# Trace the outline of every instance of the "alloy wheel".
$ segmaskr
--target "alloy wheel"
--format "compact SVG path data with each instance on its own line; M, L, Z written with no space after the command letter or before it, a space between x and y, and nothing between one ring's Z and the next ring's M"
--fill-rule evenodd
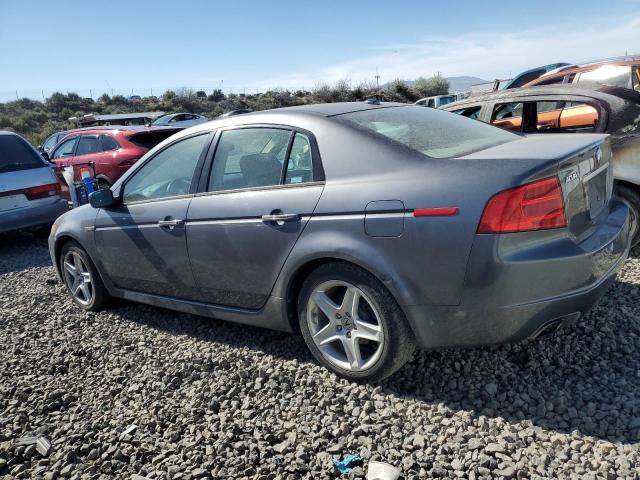
M325 359L337 367L353 372L363 371L373 366L382 354L385 338L381 317L374 304L361 289L347 282L335 280L320 283L309 296L306 315L311 337Z
M70 249L66 254L63 260L63 271L66 284L75 300L82 305L88 305L93 301L94 291L92 281L91 274L85 262L79 253Z

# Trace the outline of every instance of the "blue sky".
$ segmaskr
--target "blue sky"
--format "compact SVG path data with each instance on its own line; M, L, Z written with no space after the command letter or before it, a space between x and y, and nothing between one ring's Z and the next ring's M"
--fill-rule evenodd
M37 98L57 90L96 96L111 88L117 93L146 95L184 86L208 91L221 85L225 92L255 91L275 87L311 89L317 83L348 79L353 83L372 79L378 66L382 82L428 76L440 71L445 76L472 75L488 79L503 78L535 65L560 61L582 61L605 56L640 53L640 0L564 0L527 2L483 1L332 1L164 1L82 1L70 0L50 1L0 0L0 101L11 99L16 95Z

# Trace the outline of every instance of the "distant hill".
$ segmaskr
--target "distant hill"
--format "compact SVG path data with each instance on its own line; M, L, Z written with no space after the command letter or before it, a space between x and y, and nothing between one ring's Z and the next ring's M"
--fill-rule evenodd
M458 76L454 77L446 77L450 85L449 92L452 93L468 91L472 85L478 84L487 83L488 81L478 77L472 76ZM414 84L416 80L406 80L405 83L410 86Z

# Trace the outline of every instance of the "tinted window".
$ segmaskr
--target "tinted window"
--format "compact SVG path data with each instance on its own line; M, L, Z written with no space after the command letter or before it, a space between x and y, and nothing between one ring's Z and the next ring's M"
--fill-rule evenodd
M283 129L259 128L243 128L222 132L214 158L212 172L208 186L208 191L214 191L275 185L279 184L291 132Z
M0 135L0 173L44 167L45 164L41 157L27 144L25 140L13 135Z
M382 137L389 139L430 157L443 158L460 156L518 139L517 136L485 124L439 110L414 107L392 107L390 108L379 108L344 114L335 118L376 133Z
M123 198L125 202L131 202L169 197L188 194L196 167L204 146L208 143L209 135L204 134L180 141L164 149L139 169L125 185Z
M77 141L78 141L78 137L76 136L60 144L53 154L52 159L56 159L71 156L73 155Z
M108 135L102 135L100 136L101 140L101 149L104 151L108 151L115 150L120 148L120 146L115 139Z
M91 136L82 136L79 141L76 153L77 156L96 153L100 151L100 143L99 139L97 135Z
M287 164L287 170L285 180L285 184L292 184L310 182L314 180L313 175L312 155L311 146L308 136L300 133L296 133Z
M640 67L635 67L634 66L632 78L633 76L633 89L638 92L640 92Z

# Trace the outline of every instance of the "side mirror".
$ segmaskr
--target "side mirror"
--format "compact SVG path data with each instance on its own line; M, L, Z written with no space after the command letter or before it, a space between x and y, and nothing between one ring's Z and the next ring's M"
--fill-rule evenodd
M51 160L49 154L45 151L41 151L41 155L47 162L51 162Z
M89 196L89 201L90 205L94 208L107 208L115 206L117 202L113 195L112 189L102 189L92 192Z

